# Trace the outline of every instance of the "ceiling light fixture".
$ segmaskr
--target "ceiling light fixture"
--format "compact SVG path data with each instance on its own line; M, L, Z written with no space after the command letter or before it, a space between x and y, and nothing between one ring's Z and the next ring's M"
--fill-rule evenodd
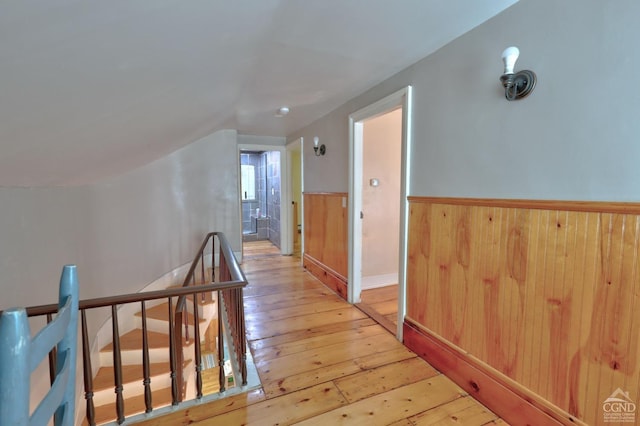
M521 99L529 95L533 90L536 84L536 74L532 71L528 70L524 70L514 73L515 64L519 56L519 49L514 46L506 48L502 54L502 59L504 63L504 72L500 79L505 89L505 98L510 101Z
M289 107L285 106L283 106L279 108L276 114L276 117L283 117L287 115L290 111Z

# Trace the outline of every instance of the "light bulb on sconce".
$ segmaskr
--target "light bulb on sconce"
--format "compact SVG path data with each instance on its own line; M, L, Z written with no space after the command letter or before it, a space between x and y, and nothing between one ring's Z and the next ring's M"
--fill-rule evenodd
M518 72L514 72L515 65L520 53L518 47L512 46L504 50L502 54L502 58L504 65L504 72L500 79L505 89L505 98L510 101L521 99L529 95L533 90L536 84L536 75L533 71L527 70L523 70Z
M315 156L324 156L326 152L326 148L324 144L323 144L319 146L319 139L316 135L313 140L314 142L314 150Z
M502 54L502 58L504 65L504 74L513 74L514 72L515 64L518 58L520 53L518 48L514 46L505 49Z

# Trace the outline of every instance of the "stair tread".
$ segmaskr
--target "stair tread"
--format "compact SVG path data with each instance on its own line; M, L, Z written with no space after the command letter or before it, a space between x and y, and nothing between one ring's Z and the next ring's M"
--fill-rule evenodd
M120 347L122 351L131 350L142 350L142 331L139 327L125 334L120 336ZM165 348L169 348L169 335L148 330L147 332L149 348L152 349ZM111 352L113 348L112 343L109 343L100 350L102 352ZM183 345L189 345L186 341L183 336Z
M115 402L95 407L95 416L96 424L102 424L116 420L116 406ZM140 395L129 397L125 397L124 412L126 417L145 412L145 404L144 395ZM154 410L166 406L171 405L172 401L171 387L157 390L152 392L152 401ZM85 417L83 424L88 424Z
M168 301L163 303L146 309L147 319L154 319L159 320L168 321ZM194 325L194 314L187 312L188 324L190 325ZM202 323L206 322L205 318L200 317L198 322ZM141 312L137 312L135 315L138 317L142 316Z
M106 389L110 389L114 388L114 368L111 366L105 366L100 368L96 376L93 381L94 388L94 392L100 391ZM143 371L142 364L135 364L131 365L123 365L121 370L123 383L142 383L143 377ZM150 363L150 376L169 375L171 370L169 362L162 362L158 363ZM182 368L186 367L191 360L185 360Z

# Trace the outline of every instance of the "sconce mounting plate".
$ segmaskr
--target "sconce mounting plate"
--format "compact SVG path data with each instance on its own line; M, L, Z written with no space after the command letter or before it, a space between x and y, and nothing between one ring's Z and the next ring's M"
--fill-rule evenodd
M527 97L532 92L535 87L537 79L536 74L530 70L522 70L513 74L504 74L500 79L505 89L505 98L510 101L517 100Z

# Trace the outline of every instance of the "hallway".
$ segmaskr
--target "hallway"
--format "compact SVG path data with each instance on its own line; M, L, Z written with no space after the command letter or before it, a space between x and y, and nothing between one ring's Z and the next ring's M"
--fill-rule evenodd
M451 424L472 426L506 424L401 344L387 331L355 307L351 306L302 269L299 258L275 255L254 247L246 252L242 267L249 282L245 295L247 336L252 354L262 382L262 388L228 398L198 405L141 423L151 425L195 424L200 425L280 425L297 424L320 425L444 425Z

